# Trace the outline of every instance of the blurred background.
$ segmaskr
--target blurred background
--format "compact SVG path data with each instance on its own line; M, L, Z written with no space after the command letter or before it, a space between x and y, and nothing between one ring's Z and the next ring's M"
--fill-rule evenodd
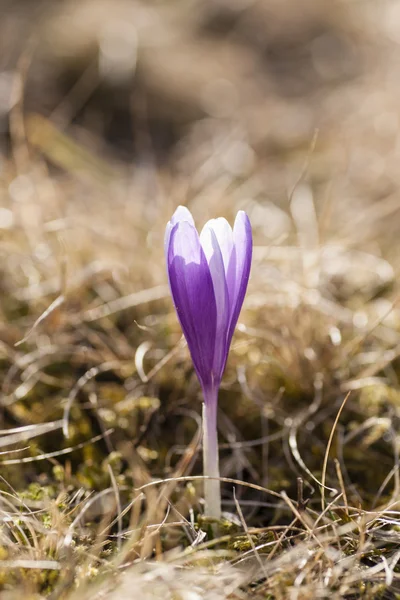
M149 210L166 195L171 205L185 197L188 201L212 183L215 193L260 201L266 235L273 239L285 232L285 218L272 207L284 203L311 153L308 178L319 209L324 200L334 213L345 204L353 217L365 201L382 202L392 196L397 179L400 10L397 0L363 2L310 0L232 0L180 1L88 0L53 2L1 1L0 46L0 123L3 175L8 176L6 161L12 155L17 173L27 175L34 161L41 161L55 177L108 185L113 181L130 186L126 196L138 189L150 199ZM15 198L24 185L11 185L11 196ZM170 198L168 185L175 186L174 199ZM346 215L341 225L350 226Z
M17 202L33 193L34 182L13 177L18 174L30 178L38 163L64 184L83 186L86 194L97 196L96 185L107 190L110 204L129 197L132 203L144 200L149 214L162 203L191 202L208 187L206 202L215 207L218 197L249 204L263 233L272 241L289 232L285 214L290 193L307 161L307 194L312 195L317 212L325 211L324 226L335 216L346 235L353 220L361 221L360 208L370 201L388 211L397 182L399 112L398 107L399 76L400 8L396 0L362 2L310 0L237 0L175 1L93 0L52 2L2 1L0 31L0 124L3 180L7 179L7 195Z

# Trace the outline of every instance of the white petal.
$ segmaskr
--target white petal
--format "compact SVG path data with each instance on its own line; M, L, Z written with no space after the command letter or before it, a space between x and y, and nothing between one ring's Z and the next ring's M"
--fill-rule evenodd
M181 206L178 206L173 215L170 222L173 225L180 221L185 221L189 222L192 226L195 226L194 220L192 215L188 208L184 206L180 205Z
M212 228L211 228L206 225L203 229L200 235L200 242L207 260L209 266L214 288L217 305L217 312L222 315L225 314L226 308L226 282L224 266L222 254L215 234Z
M173 226L170 221L167 224L164 237L164 251L166 260L167 260L168 254L169 245L171 233Z
M223 260L224 265L225 273L227 272L232 251L233 245L233 234L232 229L227 220L222 217L218 217L220 218L210 220L206 223L205 228L207 227L211 228L214 232L218 242L221 252Z

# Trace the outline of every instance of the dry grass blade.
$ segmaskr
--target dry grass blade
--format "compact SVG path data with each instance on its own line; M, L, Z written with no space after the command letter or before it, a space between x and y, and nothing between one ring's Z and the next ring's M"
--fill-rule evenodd
M42 453L36 456L26 457L18 459L12 459L8 460L0 461L0 465L1 464L5 466L10 465L16 465L26 463L30 463L45 460L51 459L57 457L63 456L71 453L75 451L91 445L101 440L110 435L113 431L113 429L109 429L102 434L93 437L86 441L64 449L52 452Z
M236 497L235 488L233 488L233 495L236 508L241 522L244 530L253 552L256 559L260 567L261 571L266 578L268 577L262 561L258 552L255 544L249 532L249 530L245 521L242 510L241 511L240 505Z
M8 430L0 430L0 447L6 446L20 442L24 442L35 437L37 437L48 432L54 431L62 428L63 424L62 420L34 425L25 426Z
M333 437L338 423L342 412L347 401L350 396L351 392L348 392L343 401L340 407L334 422L332 428L328 441L325 453L322 471L322 481L321 498L321 502L322 512L325 508L325 489L326 473L329 455L331 447L333 441Z
M88 310L84 313L83 318L85 321L92 322L132 308L149 302L156 301L168 296L169 290L168 286L164 285L159 285L152 288L133 293L125 297L119 298L101 306Z
M15 344L16 347L25 343L41 323L47 318L65 302L65 298L63 295L59 295L51 304L34 323L32 327L28 331L24 337Z

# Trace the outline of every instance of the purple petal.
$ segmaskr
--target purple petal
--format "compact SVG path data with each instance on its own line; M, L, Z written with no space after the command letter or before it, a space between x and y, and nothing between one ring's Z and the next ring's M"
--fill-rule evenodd
M239 211L236 217L233 232L233 236L234 248L231 255L231 260L228 269L227 280L230 286L229 292L233 299L231 307L229 331L228 332L228 348L229 348L233 334L240 312L244 300L250 273L252 254L252 231L249 219L244 211Z
M180 323L188 344L196 371L203 387L211 386L212 380L213 365L216 334L217 313L215 296L211 274L197 231L189 221L180 220L172 228L170 233L167 260L169 278L172 296Z
M215 295L217 315L216 328L216 336L213 369L214 375L219 384L227 358L228 349L226 345L227 333L230 320L230 313L228 293L223 256L214 230L209 221L202 230L200 237L200 241L209 266Z

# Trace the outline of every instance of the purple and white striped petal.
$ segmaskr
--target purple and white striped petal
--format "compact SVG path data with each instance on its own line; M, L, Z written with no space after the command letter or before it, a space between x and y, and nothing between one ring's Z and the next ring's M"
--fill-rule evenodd
M230 323L228 332L227 343L229 347L244 299L247 288L250 272L252 257L252 231L249 219L244 211L239 211L236 217L233 232L233 241L234 245L228 270L227 281L231 283L230 293L233 299L230 312Z
M187 341L194 365L200 381L203 387L211 387L214 362L216 333L217 325L217 312L216 299L210 269L196 229L188 220L178 220L170 232L168 244L167 263L171 291L177 314Z
M215 231L208 222L205 226L200 235L200 240L210 271L215 295L217 314L215 348L213 366L213 375L217 385L219 385L225 365L229 349L226 344L227 334L230 316L228 290L227 288L223 256Z
M235 263L235 258L233 257L234 251L233 232L231 227L225 218L220 217L220 218L209 220L205 226L212 228L217 238L221 251L224 263L225 277L228 291L229 305L229 313L234 301L234 293L236 273L235 268L233 268L233 263ZM229 267L231 263L231 269Z

